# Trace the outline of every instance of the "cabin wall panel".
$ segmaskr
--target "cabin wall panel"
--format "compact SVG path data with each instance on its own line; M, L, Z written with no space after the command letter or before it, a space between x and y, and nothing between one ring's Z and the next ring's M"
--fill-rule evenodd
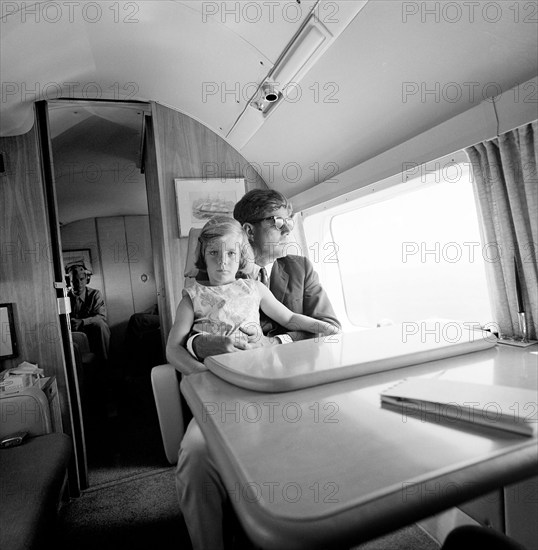
M16 367L22 361L37 363L47 376L56 375L64 413L66 398L65 367L56 300L56 292L53 287L54 282L50 233L48 228L36 130L34 126L28 133L16 137L0 138L0 148L6 159L6 173L0 177L0 223L1 245L0 268L0 301L13 303L17 337L19 345L19 356L2 362L1 369Z
M150 308L156 304L156 293L155 280L152 256L152 248L149 223L149 216L137 215L137 216L125 216L126 252L129 263L130 271L131 286L133 298L133 306L135 312L142 312Z
M456 152L533 121L537 118L536 103L531 97L538 87L538 76L511 89L496 97L494 103L489 99L446 121L356 166L338 174L329 181L320 183L294 196L293 201L298 211L311 209L311 213L321 208L325 209L345 201L345 195L367 186L398 174L402 175L403 182L406 175L420 175L413 171L423 164ZM338 185L333 184L336 178Z
M145 124L144 162L145 168L147 201L150 218L150 229L153 252L153 261L159 311L163 349L165 348L167 335L172 325L173 304L167 289L171 284L171 272L169 242L165 237L166 233L167 221L163 193L161 193L159 176L160 172L160 144L157 139L154 129L153 118L146 115Z
M154 151L149 151L146 167L146 177L150 210L150 217L154 217L154 208L161 208L157 226L152 222L152 239L156 254L162 254L162 281L157 282L157 288L167 288L171 294L164 302L169 310L163 316L163 331L165 339L175 314L175 309L180 300L184 281L183 272L187 248L187 238L180 238L179 231L174 182L174 178L211 178L244 177L246 191L256 188L267 188L266 183L245 158L223 139L205 126L188 116L156 103L152 103L152 126L149 130Z
M134 312L132 292L130 285L130 273L126 247L125 223L122 217L108 217L104 218L97 218L97 228L102 265L105 283L105 296L107 308L108 323L114 335L115 327L122 323L126 324L129 318Z

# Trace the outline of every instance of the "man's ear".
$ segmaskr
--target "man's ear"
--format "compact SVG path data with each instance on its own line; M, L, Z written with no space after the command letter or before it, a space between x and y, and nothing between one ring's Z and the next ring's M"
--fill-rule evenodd
M249 241L252 241L254 237L254 229L253 224L246 222L242 225L242 226L246 234Z

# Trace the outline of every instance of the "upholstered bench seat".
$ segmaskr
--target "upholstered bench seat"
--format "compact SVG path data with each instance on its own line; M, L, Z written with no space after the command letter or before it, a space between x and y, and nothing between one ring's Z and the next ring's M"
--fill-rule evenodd
M72 451L72 445L70 437L62 433L52 433L27 439L22 445L0 450L0 549L5 550L34 550L39 548L52 547L53 542L49 537L56 523L58 507L66 477L67 467Z

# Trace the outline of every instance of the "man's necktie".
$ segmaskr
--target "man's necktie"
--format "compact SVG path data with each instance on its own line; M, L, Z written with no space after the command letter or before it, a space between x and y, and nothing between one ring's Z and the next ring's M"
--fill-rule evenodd
M75 303L75 315L79 315L81 312L84 304L83 300L79 297L77 295Z
M266 270L264 267L261 267L259 271L259 279L265 286L269 286L269 283Z

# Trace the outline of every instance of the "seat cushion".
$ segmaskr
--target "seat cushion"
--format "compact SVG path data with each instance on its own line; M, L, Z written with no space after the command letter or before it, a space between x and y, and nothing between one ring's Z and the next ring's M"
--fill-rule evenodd
M0 549L5 550L32 550L46 546L51 542L47 537L54 525L68 464L72 451L71 437L61 433L53 433L28 439L20 446L0 450L0 482L1 494L0 517Z

